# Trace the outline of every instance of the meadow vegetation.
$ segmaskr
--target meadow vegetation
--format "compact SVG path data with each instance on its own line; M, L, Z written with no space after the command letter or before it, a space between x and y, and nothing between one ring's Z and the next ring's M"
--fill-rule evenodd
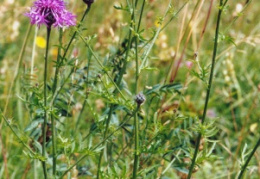
M0 0L0 100L0 179L67 178L73 179L88 178L100 178L114 179L133 178L182 179L235 178L256 179L260 178L260 109L259 101L260 83L259 62L260 46L260 1L254 0L124 0L119 1L103 0L85 0L81 1L65 0L67 11L76 15L74 23L73 16L65 11L66 17L64 24L57 24L57 16L47 8L46 13L47 23L39 25L29 23L33 16L27 14L33 5L34 0ZM45 3L49 0L37 0ZM59 2L64 0L53 0Z

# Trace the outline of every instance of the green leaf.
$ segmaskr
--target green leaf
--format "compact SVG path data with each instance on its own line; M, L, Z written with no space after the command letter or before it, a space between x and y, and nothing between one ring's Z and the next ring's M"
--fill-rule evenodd
M35 128L41 123L43 123L44 119L40 118L38 119L33 121L28 125L27 126L24 131L26 132L31 130Z
M175 92L180 90L181 88L182 90L182 85L179 83L172 83L174 84L169 84L165 85L160 88L160 91L167 92Z

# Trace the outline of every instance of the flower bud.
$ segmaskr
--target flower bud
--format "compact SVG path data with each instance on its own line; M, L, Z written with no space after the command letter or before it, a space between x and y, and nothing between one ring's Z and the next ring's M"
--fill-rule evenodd
M139 106L144 103L146 99L143 93L139 93L138 95L137 93L135 100L136 102Z
M93 2L94 4L94 0L83 0L89 7Z

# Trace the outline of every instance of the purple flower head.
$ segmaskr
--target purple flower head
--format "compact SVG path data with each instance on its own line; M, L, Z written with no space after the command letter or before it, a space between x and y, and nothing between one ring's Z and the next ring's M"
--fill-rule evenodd
M63 0L38 0L36 1L35 1L34 5L29 12L24 15L28 16L31 20L32 25L33 24L37 24L39 26L43 24L45 24L49 29L52 25L55 27L74 26L76 25L76 21L75 17L77 17L65 9L66 8L65 4Z

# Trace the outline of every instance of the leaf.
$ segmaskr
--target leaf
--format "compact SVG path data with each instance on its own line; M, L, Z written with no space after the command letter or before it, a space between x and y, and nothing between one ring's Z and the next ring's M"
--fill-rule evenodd
M165 85L160 88L160 91L165 92L175 92L180 90L181 88L182 90L182 85L179 83L175 83L173 84L169 84Z
M159 71L158 68L149 67L145 67L141 70L152 71Z
M157 165L154 165L150 167L148 167L138 172L138 175L143 175L148 173L154 170L154 172L156 168L162 165L158 164L155 164Z
M113 7L118 10L127 11L129 12L129 8L127 7L123 7L123 5L121 4L119 5L114 5Z
M44 119L40 118L38 119L33 121L28 125L27 126L24 131L26 132L31 130L35 128L41 123L43 123Z
M161 85L159 84L155 85L151 88L153 89L149 89L144 92L144 95L148 96L149 95L153 93L158 93L160 88L161 88Z
M177 167L173 167L173 168L182 173L187 174L188 174L189 170L186 168Z
M58 172L63 172L67 170L67 164L60 164L62 165L58 165L57 164L56 169Z

